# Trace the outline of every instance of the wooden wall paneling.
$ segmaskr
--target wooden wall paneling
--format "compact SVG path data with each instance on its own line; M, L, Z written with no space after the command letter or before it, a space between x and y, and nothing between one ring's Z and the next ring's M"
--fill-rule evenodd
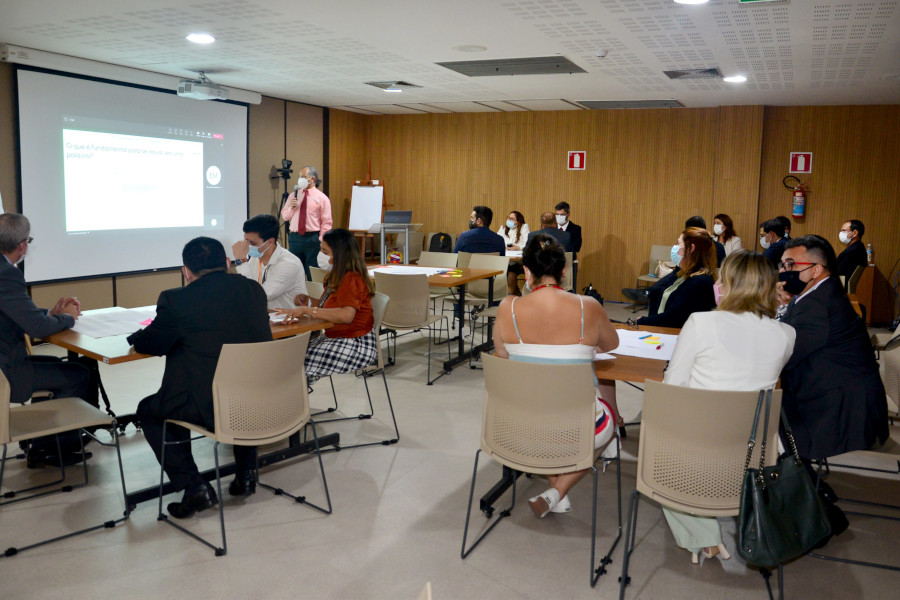
M349 206L353 185L356 180L366 178L366 162L369 154L367 144L369 126L365 115L339 110L329 110L329 162L331 172L329 176L329 196L332 203L334 226L346 228L349 222ZM379 176L374 171L372 176Z
M31 296L37 306L45 308L52 308L60 297L69 296L78 298L84 310L103 308L113 306L112 281L108 276L103 278L37 285L30 286Z
M319 171L323 184L319 189L327 194L331 184L330 173L324 173L324 108L293 102L286 102L286 158L293 160L294 178L293 182L289 186L289 191L293 191L293 186L299 176L299 171L305 166L313 166ZM279 166L282 157L278 157ZM281 197L279 193L279 202Z
M861 219L867 227L863 242L874 244L875 261L888 278L900 254L900 161L900 105L875 106L766 107L765 112L759 207L759 221L781 214L790 216L791 192L782 186L782 178L788 174L789 151L809 151L813 153L812 173L801 177L810 185L806 216L793 222L792 236L817 233L830 241L838 253L843 249L837 235L842 223L851 218Z
M126 308L155 305L161 292L165 290L182 286L182 275L180 269L152 273L120 276L116 278L116 297L117 305ZM226 249L226 253L230 254L230 249Z
M249 109L248 166L249 216L264 214L279 215L284 184L282 179L270 179L275 174L274 169L281 167L281 161L284 157L284 125L285 101L264 96L260 105L251 105ZM289 191L293 189L296 179L292 179L288 187Z
M15 116L15 98L13 93L15 72L12 63L0 63L0 90L4 90L5 93L0 94L0 196L2 196L2 207L5 212L18 212L18 188L17 183L18 159L15 133L16 129Z

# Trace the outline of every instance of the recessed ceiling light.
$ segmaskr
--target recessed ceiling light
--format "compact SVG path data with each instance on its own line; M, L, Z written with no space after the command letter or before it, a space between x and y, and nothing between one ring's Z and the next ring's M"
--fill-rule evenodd
M458 51L463 52L474 53L483 52L487 50L486 46L470 44L466 45L461 45L452 47L452 49Z
M386 92L391 93L402 93L403 90L397 87L390 87L383 90Z
M704 4L708 2L710 0L674 0L675 3L689 5L693 5Z
M742 83L747 81L746 77L742 75L736 75L732 76L724 77L723 81L730 83Z
M210 44L215 41L215 37L209 34L205 33L193 33L185 37L187 40L193 43L200 44Z

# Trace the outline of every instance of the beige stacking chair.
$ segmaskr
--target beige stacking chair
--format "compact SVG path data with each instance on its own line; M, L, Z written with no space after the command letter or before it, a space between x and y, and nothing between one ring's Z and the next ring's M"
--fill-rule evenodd
M434 379L430 378L432 341L435 333L434 324L443 322L447 330L447 335L449 339L449 321L447 316L430 314L428 305L430 300L428 277L424 274L395 274L375 271L375 286L377 291L388 296L391 300L382 322L382 327L386 329L389 335L388 343L389 353L388 364L394 364L394 358L397 354L396 349L397 331L418 331L422 329L428 329L428 346L426 383L430 385L446 373L442 369L440 374ZM450 343L447 343L448 361L451 360ZM390 352L391 339L393 339L393 356Z
M165 427L171 424L181 426L199 435L190 439L199 439L204 436L215 440L214 454L222 546L218 547L168 518L162 508L165 455L166 446L188 442L164 442L162 447L158 519L169 524L213 549L217 557L227 553L224 513L224 498L222 491L218 449L221 444L248 446L260 446L283 441L306 426L310 425L323 483L327 508L309 502L305 496L295 496L258 480L260 486L324 513L331 514L332 507L320 451L315 422L311 420L304 362L310 334L306 334L267 342L223 345L213 382L213 393L215 428L214 432L195 424L177 420L165 420L163 435L165 440Z
M433 252L423 251L420 256L418 261L418 265L424 267L445 268L452 269L457 267L458 256L453 253ZM430 287L429 289L432 306L432 312L436 312L436 301L451 294L451 288L441 287Z
M543 475L559 474L591 468L593 476L593 495L590 543L591 563L590 583L593 587L611 561L611 555L622 534L621 469L617 467L618 533L608 552L597 566L595 562L598 472L594 465L601 453L594 448L595 410L594 376L591 364L540 364L504 359L484 354L483 360L486 389L480 449L476 453L460 558L465 559L474 549L515 506L516 484L513 477L511 504L483 528L483 533L466 549L466 544L480 453L484 453L507 468L522 472ZM618 437L612 443L618 444Z
M309 268L310 272L310 281L318 283L323 283L325 279L330 271L322 268L312 266Z
M100 445L115 448L119 466L124 506L124 516L67 534L20 547L9 547L3 555L11 556L26 550L103 528L111 528L129 518L131 508L128 503L118 437L118 427L115 418L78 398L60 398L32 404L12 407L10 403L10 385L4 374L0 371L0 443L3 447L0 463L0 490L2 488L7 456L7 446L12 443L53 435L78 429L83 434L89 435ZM58 492L68 492L88 484L88 466L84 456L84 447L82 443L83 482L73 485L66 485L50 490L44 489L63 483L65 479L65 466L60 466L61 477L55 481L16 491L8 491L2 494L4 501L0 503L0 507ZM99 428L109 429L113 442L102 442L92 434Z
M351 448L374 445L388 445L397 443L399 439L399 431L385 374L385 361L380 339L380 333L382 324L390 299L386 294L376 292L371 300L373 309L374 329L376 333L377 359L375 363L356 372L357 377L362 375L366 391L370 412L351 417L340 417L317 420L321 423L349 420L368 420L374 416L374 409L370 390L368 384L368 379L380 374L383 380L394 429L395 437L373 442L356 443L348 445L341 443L334 449ZM332 379L331 387L335 405L337 408L337 398ZM326 410L333 413L332 409Z
M631 496L626 531L622 575L620 581L620 598L624 598L625 588L629 583L628 567L635 545L639 496L643 495L665 507L697 516L712 517L738 516L742 483L747 453L747 444L760 395L759 391L738 392L695 389L649 381L645 383L636 478L636 488ZM781 410L781 390L774 390L771 402L769 436L763 441L770 450L766 455L767 464L774 464L777 458L778 416ZM761 444L757 444L750 464L758 464Z

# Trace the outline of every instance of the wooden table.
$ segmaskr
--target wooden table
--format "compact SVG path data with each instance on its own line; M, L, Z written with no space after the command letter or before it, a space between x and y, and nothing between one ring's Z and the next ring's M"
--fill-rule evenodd
M449 373L455 366L468 361L470 355L490 351L493 344L491 335L487 336L488 341L478 346L474 346L467 353L462 333L462 317L465 313L466 284L483 279L489 279L489 293L487 302L489 306L493 302L494 294L494 277L504 272L499 270L465 268L461 269L448 269L447 273L428 276L428 283L430 287L458 288L458 298L457 307L460 317L460 334L457 338L458 342L458 353L456 357L443 363L444 372ZM402 273L403 265L391 265L393 273ZM414 269L418 267L410 267Z
M151 357L151 355L137 353L127 342L127 335L119 335L100 338L96 338L70 330L64 330L47 337L43 340L66 349L70 356L82 355L103 363L113 365ZM324 320L305 317L288 325L270 323L274 340L332 327L333 323ZM258 465L263 466L280 462L304 454L314 451L314 442L300 442L299 433L289 438L289 447L258 456ZM128 504L133 507L142 502L157 499L159 494L159 486L153 486L127 494ZM109 413L116 418L121 431L130 422L134 421L134 415L125 415L117 418L110 407L110 402L97 372L100 391ZM319 438L319 446L335 446L340 442L339 434L333 433ZM234 463L220 467L220 472L223 477L237 472ZM215 480L215 471L210 469L200 474L207 481ZM170 493L175 491L171 483L167 482L164 488L164 493Z
M616 355L615 360L594 361L594 372L599 379L633 382L643 382L647 380L662 381L668 361L628 356ZM681 329L664 327L646 326L641 325L633 327L623 324L614 324L616 329L626 329L674 335L678 335Z

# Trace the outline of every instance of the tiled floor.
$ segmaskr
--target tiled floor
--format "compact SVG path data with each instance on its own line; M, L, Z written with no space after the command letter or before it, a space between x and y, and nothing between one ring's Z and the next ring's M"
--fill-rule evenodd
M323 457L336 512L328 517L262 491L245 500L226 499L229 553L222 558L156 519L156 503L140 504L127 523L0 560L0 589L4 598L251 598L415 599L427 580L432 582L435 599L501 599L616 598L622 545L616 550L611 571L593 589L588 586L590 485L586 479L572 491L573 513L534 519L524 499L546 488L542 479L521 479L516 510L464 561L458 556L473 458L479 442L483 380L480 371L461 367L432 386L424 385L426 340L418 334L401 338L398 363L387 372L401 433L400 444L330 452ZM714 559L700 566L690 565L688 553L675 547L658 507L646 500L641 503L636 552L632 562L629 598L666 599L695 598L762 599L766 597L761 577L736 557L724 563ZM122 511L113 453L94 447L89 488L0 509L0 548L16 546L90 522L112 518ZM900 574L805 558L786 567L785 589L788 598L892 598L900 587ZM835 554L900 563L900 523L851 516L851 528L825 548ZM163 363L160 358L100 368L115 409L125 414L159 385ZM835 470L830 480L838 493L896 503L900 500L900 477ZM131 427L122 439L128 489L146 487L158 480L158 468L141 434ZM292 490L320 499L322 491L315 460L303 458L265 470L262 476ZM340 432L344 440L379 439L389 433L390 419L380 381L373 385L376 418L321 426L323 430ZM616 533L615 466L600 477L601 511L598 526L598 546L604 553ZM365 395L362 382L349 375L335 378L343 413L354 415L362 411ZM623 502L633 488L638 429L633 427L624 443ZM627 419L640 410L641 393L628 385L619 385L619 402ZM47 475L24 469L24 461L11 461L5 488ZM187 521L189 526L210 535L217 534L217 513L209 511ZM486 490L500 467L482 459L478 494ZM330 400L330 387L322 380L312 396L312 404L325 407ZM201 442L194 450L202 467L211 465L211 446ZM608 306L614 319L631 315L624 305ZM734 549L733 522L725 520L726 543ZM475 526L485 521L481 513L474 513Z

